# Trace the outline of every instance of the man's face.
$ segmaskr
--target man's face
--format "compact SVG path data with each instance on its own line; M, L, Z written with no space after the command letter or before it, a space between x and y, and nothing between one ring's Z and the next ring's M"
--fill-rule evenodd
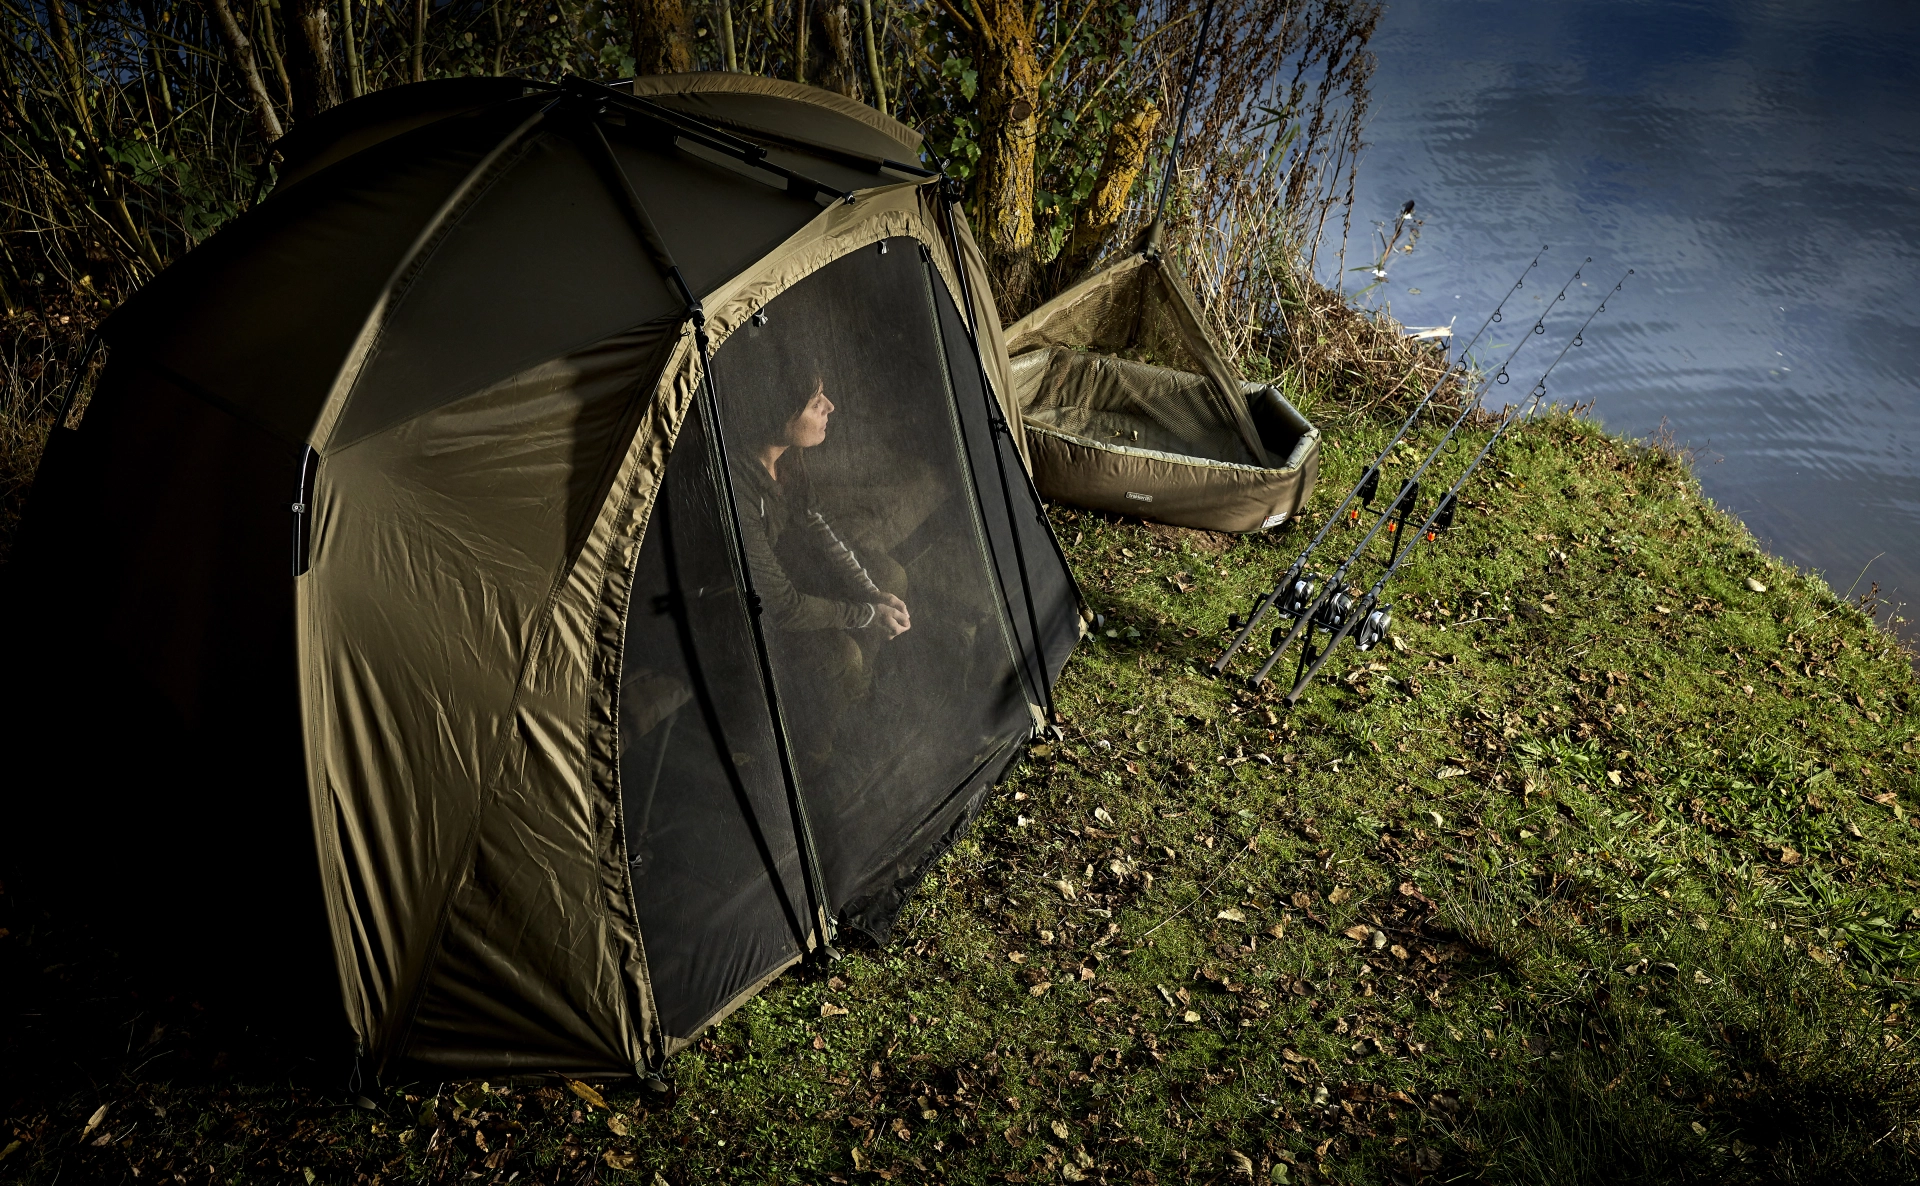
M823 380L816 387L807 404L787 424L787 443L791 446L801 448L815 447L825 441L829 416L835 409L833 403L826 397Z

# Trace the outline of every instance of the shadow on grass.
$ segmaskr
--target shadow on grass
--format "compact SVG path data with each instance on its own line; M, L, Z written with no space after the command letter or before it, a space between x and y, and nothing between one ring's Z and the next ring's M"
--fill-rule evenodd
M1489 1183L1868 1183L1911 1181L1914 1140L1920 1132L1920 1067L1887 1035L1881 1012L1862 1008L1862 996L1839 973L1788 949L1762 919L1743 919L1714 936L1679 928L1661 938L1659 964L1646 959L1637 943L1603 929L1593 938L1570 939L1551 925L1526 926L1520 904L1482 884L1443 902L1440 921L1535 1007L1524 1023L1531 1032L1481 1044L1464 1035L1459 1050L1470 1103L1452 1130L1472 1176Z

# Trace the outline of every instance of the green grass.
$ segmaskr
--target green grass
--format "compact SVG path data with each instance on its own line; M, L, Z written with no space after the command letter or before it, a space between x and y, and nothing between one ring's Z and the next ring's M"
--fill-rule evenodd
M1415 555L1393 588L1398 645L1339 654L1296 709L1206 673L1227 623L1294 554L1304 531L1233 540L1058 510L1056 526L1104 624L1071 661L1058 692L1066 739L1036 752L911 903L890 946L787 975L671 1065L672 1099L612 1089L599 1109L559 1082L389 1084L356 1109L340 1089L185 1003L132 998L110 962L16 910L3 961L21 1011L66 1003L75 1021L12 1090L0 1180L254 1182L457 1181L715 1181L1890 1182L1920 1175L1920 1101L1909 1028L1920 962L1920 828L1907 812L1920 790L1920 692L1907 653L1823 583L1763 555L1738 523L1709 504L1673 453L1609 437L1588 421L1560 414L1512 434L1476 481L1453 533ZM1313 509L1322 515L1388 431L1371 422L1337 430Z

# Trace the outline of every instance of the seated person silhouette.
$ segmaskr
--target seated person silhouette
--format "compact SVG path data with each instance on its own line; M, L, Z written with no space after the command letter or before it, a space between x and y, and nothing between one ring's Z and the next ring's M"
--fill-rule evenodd
M906 574L882 552L863 564L814 501L803 452L824 443L834 405L826 395L824 379L816 379L810 394L798 407L776 398L740 416L732 462L740 525L754 590L761 601L797 753L809 766L823 763L832 753L834 738L849 708L869 696L874 658L879 647L907 632L913 623L903 594Z

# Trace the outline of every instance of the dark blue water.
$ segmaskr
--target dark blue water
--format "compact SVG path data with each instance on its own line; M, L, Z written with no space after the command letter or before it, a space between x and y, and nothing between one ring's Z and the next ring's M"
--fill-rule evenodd
M1590 400L1609 429L1642 436L1666 427L1694 450L1708 495L1740 516L1773 552L1825 575L1840 593L1877 582L1920 619L1920 5L1898 2L1825 3L1391 0L1374 45L1378 62L1348 265L1361 264L1370 220L1387 220L1411 197L1425 223L1417 249L1390 265L1389 280L1374 292L1406 325L1456 324L1464 341L1540 244L1552 243L1549 295L1584 254L1607 284L1629 265L1639 272L1554 377L1556 400ZM1512 392L1539 370L1522 356Z

